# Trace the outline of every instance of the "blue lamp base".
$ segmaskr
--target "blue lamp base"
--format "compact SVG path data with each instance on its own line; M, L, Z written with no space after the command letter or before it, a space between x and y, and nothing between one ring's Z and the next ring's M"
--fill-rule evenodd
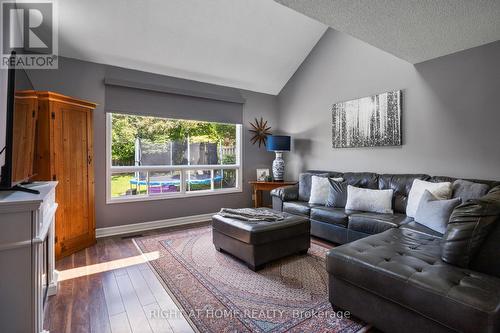
M284 181L285 163L282 157L283 152L281 151L275 151L276 157L272 164L273 176L273 180L276 181Z

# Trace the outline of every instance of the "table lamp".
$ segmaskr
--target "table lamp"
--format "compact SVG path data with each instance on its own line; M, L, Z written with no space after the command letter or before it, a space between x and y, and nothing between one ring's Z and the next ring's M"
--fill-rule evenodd
M272 167L273 173L273 177L274 181L283 181L284 179L285 164L281 154L285 151L290 151L290 146L291 138L290 136L272 135L267 135L267 150L275 152L276 156L275 161L274 159Z

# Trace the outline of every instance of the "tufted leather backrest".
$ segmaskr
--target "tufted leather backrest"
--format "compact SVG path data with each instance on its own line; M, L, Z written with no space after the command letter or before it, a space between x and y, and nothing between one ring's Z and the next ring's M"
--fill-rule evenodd
M345 180L344 181L351 185L363 188L374 189L378 189L378 174L374 173L364 172L348 172L343 174L341 177Z
M484 241L477 254L470 264L470 268L474 270L499 277L500 277L500 222L497 221L495 225L489 233Z
M453 183L455 180L460 179L468 181L475 183L484 184L488 186L490 190L496 186L500 186L500 182L498 181L483 180L477 179L457 178L450 177L446 176L432 176L428 181L436 183L441 182L449 182ZM455 198L454 194L452 197Z
M316 174L328 174L329 177L334 178L339 178L343 176L343 173L341 172L333 171L315 170L309 170L305 172Z
M433 182L453 182L459 178L456 178L444 176L432 176L425 174L379 174L368 172L346 172L344 173L335 171L313 170L308 170L303 182L304 187L299 184L299 200L308 202L310 194L310 182L311 174L318 174L335 178L341 177L350 185L364 188L375 189L393 189L395 194L393 201L393 208L396 213L406 213L407 198L414 179L418 179ZM495 187L500 185L500 181L495 181L472 179L460 178L466 180L476 183L484 184L488 185L490 190Z
M423 180L427 181L431 176L424 174L383 174L379 176L378 188L382 190L383 189L391 189L394 191L393 204L393 208L396 213L406 213L407 200L409 192L415 179Z
M484 256L491 252L500 252L500 233L496 232L500 218L500 186L497 186L482 198L470 200L456 208L453 212L448 223L447 230L442 240L442 260L454 265L462 267L476 266L476 269L480 271L488 270L487 265L493 265L500 266L500 258L498 254L496 256L497 261L489 260L486 264L484 261Z

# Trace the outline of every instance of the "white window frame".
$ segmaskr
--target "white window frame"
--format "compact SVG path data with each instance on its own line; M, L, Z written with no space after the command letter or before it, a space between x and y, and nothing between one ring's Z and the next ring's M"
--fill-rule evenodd
M214 195L220 195L232 193L242 193L242 180L243 176L242 163L242 124L236 124L236 164L230 165L190 165L168 166L112 166L112 156L111 152L112 138L112 113L106 113L106 204L133 202L185 198ZM134 195L119 197L112 197L111 186L111 178L113 174L119 173L138 172L155 172L180 171L180 192L170 192L163 194L159 194L151 195L147 194L143 195ZM212 189L208 190L186 191L185 181L188 170L220 170L225 169L236 170L236 184L234 188L222 189L214 189L212 179Z

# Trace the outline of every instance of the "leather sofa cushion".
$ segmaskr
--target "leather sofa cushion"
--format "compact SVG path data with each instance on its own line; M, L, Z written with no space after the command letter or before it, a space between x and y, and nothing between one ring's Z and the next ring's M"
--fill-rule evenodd
M468 267L471 262L480 250L483 243L500 219L500 186L494 188L486 195L479 199L471 200L454 209L448 224L446 233L443 238L442 249L442 259L448 263L462 267ZM499 246L497 244L497 251L500 251Z
M397 228L401 224L409 221L407 216L403 214L386 214L363 212L357 212L349 215L348 229L360 232L367 234L374 234L379 233L392 228Z
M340 178L344 175L343 174L342 172L333 171L315 170L310 170L306 171L306 172L314 174L326 174L331 178Z
M382 233L358 240L332 249L327 256L327 271L334 276L382 297L437 321L457 331L474 332L492 332L499 328L500 294L500 279L444 263L441 259L440 239L405 229L391 229Z
M481 184L485 184L489 186L489 190L497 186L500 186L500 181L482 180L477 179L473 179L461 178L463 180ZM458 179L456 178L445 176L433 176L427 181L436 182L450 182L452 183Z
M315 207L311 209L310 218L317 221L326 223L333 224L341 225L347 227L348 221L348 215L344 208L322 207Z
M404 229L418 233L420 233L424 235L433 237L442 238L443 234L442 234L423 225L413 220L412 218L408 217L409 222L405 223L400 226L400 229Z
M470 269L495 276L500 277L500 251L499 247L500 241L500 223L496 223L496 225L484 241L480 249L477 254L471 262Z
M249 244L263 244L289 238L310 232L310 221L304 217L287 214L287 216L283 221L269 222L265 221L259 222L250 222L221 216L217 214L212 217L212 227L219 232L242 242Z
M277 197L281 200L283 201L287 201L298 200L298 191L299 187L296 183L295 185L284 186L273 189L270 193L272 197Z
M373 189L378 189L378 175L374 173L362 172L357 173L353 172L347 172L341 176L348 185L357 186L357 187Z
M302 201L288 201L283 203L283 211L292 214L297 215L301 215L309 217L310 213L312 207L318 207L318 205L309 204L308 202Z
M431 176L424 174L383 174L378 176L379 181L378 185L379 189L391 189L394 191L393 202L393 206L394 212L399 213L406 213L406 208L408 195L410 191L414 180L417 179L424 180L428 180Z

